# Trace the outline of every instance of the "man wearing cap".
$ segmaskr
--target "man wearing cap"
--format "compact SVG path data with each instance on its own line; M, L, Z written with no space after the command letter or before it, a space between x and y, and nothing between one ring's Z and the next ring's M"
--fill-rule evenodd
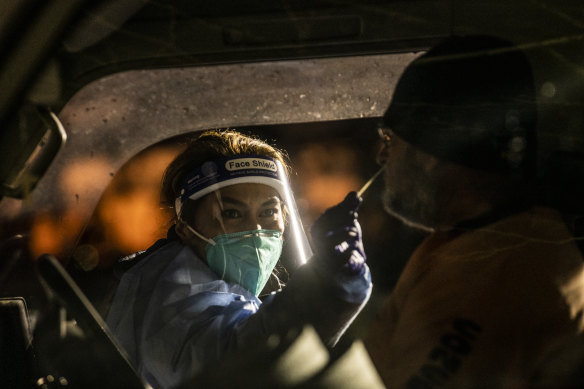
M558 212L537 191L536 148L536 98L530 65L524 53L508 42L484 36L451 37L416 59L401 76L380 130L385 142L378 159L385 168L385 190L383 201L386 211L411 226L427 230L430 234L412 255L385 307L380 311L369 332L366 343L373 361L387 386L393 388L531 388L581 387L579 370L583 363L584 349L582 343L584 295L584 277L581 252Z

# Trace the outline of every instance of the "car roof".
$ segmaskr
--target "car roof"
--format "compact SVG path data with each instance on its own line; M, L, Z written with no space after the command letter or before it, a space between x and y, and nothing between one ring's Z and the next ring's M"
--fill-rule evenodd
M163 2L142 0L114 1L69 1L34 7L32 0L4 1L4 17L0 19L0 45L3 60L2 82L6 92L0 102L0 120L28 94L30 99L43 94L40 90L57 86L64 92L50 102L57 110L82 86L109 73L138 68L165 67L331 56L373 54L424 49L448 35L472 33L494 34L518 43L552 45L560 52L581 35L581 23L584 16L580 2L572 0L559 0L547 5L526 0L512 1L474 1L458 2L451 0L371 0L251 1L221 0L210 2L172 0ZM33 78L43 71L52 81ZM51 76L50 66L56 66L59 70ZM38 83L37 88L31 92L34 81Z

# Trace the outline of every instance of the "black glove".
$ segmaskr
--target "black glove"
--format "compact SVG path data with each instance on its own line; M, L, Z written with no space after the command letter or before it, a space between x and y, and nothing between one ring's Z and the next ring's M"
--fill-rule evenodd
M366 257L362 241L362 233L361 228L357 220L358 215L357 211L363 201L355 192L350 192L341 203L326 210L314 223L311 230L311 234L313 246L317 259L323 263L329 270L335 270L342 267L352 274L357 274L361 271L365 263Z

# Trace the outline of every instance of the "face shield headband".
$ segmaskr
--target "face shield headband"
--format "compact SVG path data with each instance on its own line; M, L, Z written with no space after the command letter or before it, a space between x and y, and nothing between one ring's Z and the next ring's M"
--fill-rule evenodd
M309 243L301 223L296 206L284 168L280 161L266 156L248 155L239 155L206 162L198 168L188 174L183 184L180 196L175 199L175 208L176 214L180 218L182 206L187 199L196 200L204 196L227 186L245 183L251 183L267 185L275 189L289 210L289 229L286 239L292 242L296 249L299 263L304 263L312 254Z

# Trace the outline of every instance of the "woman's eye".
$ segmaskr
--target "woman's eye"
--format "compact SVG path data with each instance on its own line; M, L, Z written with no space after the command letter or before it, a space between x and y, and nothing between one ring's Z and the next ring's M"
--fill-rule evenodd
M241 213L238 210L234 209L228 209L222 211L222 215L224 218L228 218L233 219L242 217Z
M261 217L271 217L279 213L279 210L276 208L272 208L270 209L266 209L261 211L260 214Z

